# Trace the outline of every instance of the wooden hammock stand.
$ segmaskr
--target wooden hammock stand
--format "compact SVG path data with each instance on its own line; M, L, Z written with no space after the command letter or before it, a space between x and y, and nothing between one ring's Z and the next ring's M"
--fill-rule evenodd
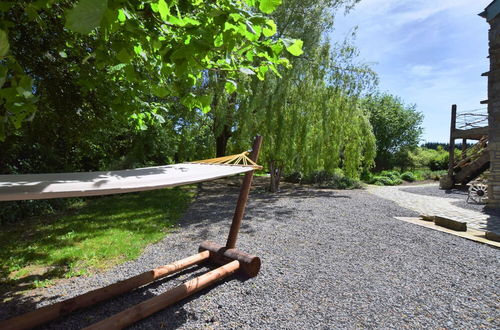
M131 307L90 326L84 329L121 329L153 314L219 281L236 272L240 272L249 277L254 277L258 274L261 264L260 258L236 249L236 242L243 217L253 177L253 170L246 173L244 177L228 237L225 247L210 241L203 241L199 247L199 253L178 261L151 270L127 279L48 306L43 307L28 313L0 322L0 329L6 330L17 329L29 329L43 324L79 309L87 307L127 292L197 264L208 261L220 266L196 278L188 281L161 294ZM249 158L253 163L257 162L262 140L262 136L257 136L254 141L252 151Z

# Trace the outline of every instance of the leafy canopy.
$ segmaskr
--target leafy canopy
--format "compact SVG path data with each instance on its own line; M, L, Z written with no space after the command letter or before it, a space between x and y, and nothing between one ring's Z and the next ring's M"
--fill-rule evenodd
M93 70L106 73L105 81L111 82L109 100L105 103L112 110L134 119L139 127L144 128L149 120L162 120L163 115L158 110L161 99L174 98L189 108L209 112L212 98L209 94L202 95L195 93L196 87L202 84L208 71L223 72L227 81L226 88L228 92L234 91L238 74L254 75L262 81L269 71L279 75L278 66L289 66L289 61L282 56L285 49L292 55L301 55L303 44L299 41L276 37L277 25L265 15L274 11L282 0L223 0L213 1L191 0L146 0L142 1L104 0L80 0L75 4L71 1L40 0L35 1L9 1L0 3L0 140L4 139L9 130L20 128L23 122L32 118L37 109L37 77L31 74L18 59L22 55L15 48L16 22L28 20L32 24L43 26L48 24L47 19L64 23L67 39L64 45L48 52L52 56L53 52L70 63L72 72L83 72L77 82L83 94L94 92L99 86L95 76L85 74Z
M415 105L407 105L398 97L388 94L376 94L364 99L363 106L369 117L376 138L377 150L377 155L375 160L377 169L388 169L395 165L397 158L401 153L406 154L408 150L417 147L423 131L422 127L423 115L417 111Z

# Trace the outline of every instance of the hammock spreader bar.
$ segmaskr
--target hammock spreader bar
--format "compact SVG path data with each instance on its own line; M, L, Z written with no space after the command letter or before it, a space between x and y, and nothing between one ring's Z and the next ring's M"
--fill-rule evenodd
M0 321L0 329L5 330L33 328L76 310L93 305L97 303L127 292L151 282L208 260L219 267L166 292L127 309L90 326L86 329L122 329L171 305L219 281L236 272L240 272L249 277L257 276L261 265L260 258L235 249L236 243L251 185L254 169L259 168L256 164L263 137L257 136L254 141L252 152L247 160L245 155L236 155L244 165L210 165L205 161L201 164L178 164L183 166L188 165L195 165L209 168L213 166L225 168L236 169L237 173L246 173L241 188L226 245L222 246L209 241L202 242L199 248L199 253L189 257L135 276L113 284L30 312L4 321ZM157 185L147 189L159 189ZM147 185L141 184L143 188ZM5 179L0 176L0 180ZM5 188L5 184L0 192Z

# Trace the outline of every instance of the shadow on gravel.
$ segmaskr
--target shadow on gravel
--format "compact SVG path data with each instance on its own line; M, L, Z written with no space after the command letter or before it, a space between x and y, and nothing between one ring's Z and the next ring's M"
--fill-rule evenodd
M159 280L130 292L87 308L72 313L65 317L59 319L47 324L39 329L77 329L91 325L104 319L151 298L158 296L157 291L164 291L186 282L218 267L211 264L204 263ZM188 312L184 309L184 305L208 293L212 290L223 284L233 280L245 281L249 278L243 275L235 274L200 291L195 294L172 305L150 316L147 321L149 326L156 321L158 322L156 328L169 329L176 329L180 327L189 320L198 318L194 313ZM141 328L141 320L131 328Z
M195 245L206 239L210 239L214 228L228 231L231 220L236 206L242 178L237 177L232 179L217 180L199 185L196 200L181 219L178 224L182 231L189 234L189 238ZM250 196L244 220L241 229L241 233L252 235L255 231L259 221L271 220L281 222L287 222L295 211L293 204L286 206L277 205L280 197L296 198L293 203L299 203L306 198L321 198L350 199L351 197L332 190L324 190L293 185L283 185L282 191L276 194L271 193L266 190L268 184L262 184L262 180L256 180ZM170 287L205 273L207 265L192 268L135 290L121 296L71 314L47 325L41 329L57 328L66 329L81 328L89 325L157 295L164 285ZM181 326L188 320L197 317L183 308L184 304L208 292L213 288L235 279L245 281L246 277L238 275L233 275L213 286L202 291L179 303L162 311L161 315L157 315L159 328L175 329ZM10 301L3 303L0 309L0 320L34 310L38 301L42 298L46 299L42 293L38 295L8 297ZM54 302L62 296L54 296L49 299ZM168 323L161 323L168 318Z

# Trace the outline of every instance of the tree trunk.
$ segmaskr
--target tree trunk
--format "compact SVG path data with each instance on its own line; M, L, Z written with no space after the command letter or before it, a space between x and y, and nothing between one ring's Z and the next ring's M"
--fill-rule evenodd
M274 193L279 191L279 187L281 179L282 173L283 165L281 162L273 160L269 162L270 176L270 191Z
M224 128L221 133L216 138L216 157L221 157L226 156L227 143L229 139L231 136L231 131L229 126L225 124Z

